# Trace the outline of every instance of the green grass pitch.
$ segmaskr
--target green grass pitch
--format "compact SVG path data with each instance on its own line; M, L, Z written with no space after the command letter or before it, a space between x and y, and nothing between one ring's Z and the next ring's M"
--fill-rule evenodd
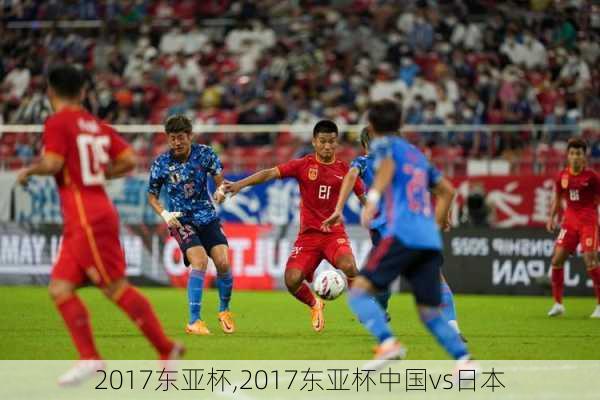
M169 335L184 342L188 350L187 359L370 359L374 341L350 313L344 297L328 303L325 309L326 327L320 335L311 330L309 310L285 292L234 292L232 306L237 325L237 333L229 335L222 334L217 321L217 293L213 290L205 290L202 314L213 334L207 337L187 336L183 330L187 315L186 294L183 289L163 288L143 288L143 292L149 297ZM469 347L474 356L480 359L600 359L600 320L589 320L595 301L591 298L566 298L567 315L556 319L545 317L552 299L536 297L457 295L456 300L461 328L469 340ZM76 355L66 330L44 288L40 287L0 287L0 359L74 359ZM105 299L97 289L85 288L79 292L90 310L97 346L105 359L154 359L155 353L133 325L117 307ZM408 346L410 359L444 359L448 358L418 321L411 296L406 293L392 296L390 309L393 328L399 338Z

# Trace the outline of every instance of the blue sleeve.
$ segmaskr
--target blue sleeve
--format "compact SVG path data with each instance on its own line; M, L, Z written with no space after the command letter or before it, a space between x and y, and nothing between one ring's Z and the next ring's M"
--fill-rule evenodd
M359 173L359 175L361 178L365 175L364 174L366 167L366 163L364 157L357 157L352 161L350 165L350 169L354 168L358 169Z
M221 174L223 170L222 164L219 158L212 148L208 147L207 146L207 150L202 160L203 166L208 172L209 174L213 176Z
M149 181L147 191L149 194L153 194L154 196L159 197L161 189L164 183L164 178L162 172L161 164L158 158L153 163L150 172Z
M389 158L393 160L393 154L392 143L390 139L386 137L382 137L384 138L379 138L372 142L371 147L371 152L374 157L374 167L377 169L382 161Z
M427 169L429 186L430 189L434 187L439 183L443 176L442 175L440 171L434 166L430 163L428 163L428 171Z

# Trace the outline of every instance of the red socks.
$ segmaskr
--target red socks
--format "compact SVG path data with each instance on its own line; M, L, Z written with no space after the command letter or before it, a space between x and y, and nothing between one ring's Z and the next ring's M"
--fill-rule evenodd
M564 268L556 268L553 266L551 270L552 290L552 294L554 299L556 303L562 304L563 297L564 283Z
M292 293L294 297L295 297L300 301L310 307L314 306L316 302L316 299L314 295L309 287L306 283L307 282L302 282L302 283L298 289L295 293Z
M596 297L597 299L598 304L600 304L600 267L596 267L587 270L588 275L592 280Z
M85 306L77 295L73 295L62 301L56 301L55 303L67 327L81 359L99 359L100 357L97 351L92 333L88 312Z
M139 328L156 349L161 356L167 355L173 348L173 342L167 338L159 321L152 307L147 299L138 290L131 286L127 286L115 303L117 304Z

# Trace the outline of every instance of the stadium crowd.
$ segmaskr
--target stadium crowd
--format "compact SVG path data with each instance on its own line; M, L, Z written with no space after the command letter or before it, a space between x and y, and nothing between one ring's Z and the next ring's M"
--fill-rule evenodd
M48 66L59 61L78 64L88 72L89 81L86 104L93 113L115 124L161 124L169 114L183 113L202 124L310 124L325 116L343 124L361 123L370 101L393 97L402 103L405 123L413 125L508 124L575 125L581 121L597 119L600 114L600 70L597 64L600 53L600 7L586 0L556 1L542 0L520 1L469 0L425 1L354 0L166 1L132 0L126 1L58 0L48 1L2 1L0 29L0 123L41 124L49 113L43 76ZM572 131L531 131L484 134L475 129L471 132L423 133L413 138L443 158L449 150L460 157L501 156L511 159L543 149L560 148ZM275 142L278 149L295 149L310 140L310 132L299 134L210 134L199 138L231 152ZM34 156L36 136L6 132L0 139L0 158L15 153L23 162ZM164 137L156 134L151 140L140 134L129 136L138 152L151 157L164 150ZM97 27L69 27L69 21L100 21ZM600 142L592 131L592 157L600 157ZM42 27L39 21L58 22Z

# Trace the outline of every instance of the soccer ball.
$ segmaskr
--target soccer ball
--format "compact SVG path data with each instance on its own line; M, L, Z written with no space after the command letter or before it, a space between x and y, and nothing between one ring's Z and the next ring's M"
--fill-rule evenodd
M319 297L325 300L333 300L340 296L346 290L346 281L342 275L342 274L334 270L326 270L326 271L319 273L314 282L313 286L316 293Z

